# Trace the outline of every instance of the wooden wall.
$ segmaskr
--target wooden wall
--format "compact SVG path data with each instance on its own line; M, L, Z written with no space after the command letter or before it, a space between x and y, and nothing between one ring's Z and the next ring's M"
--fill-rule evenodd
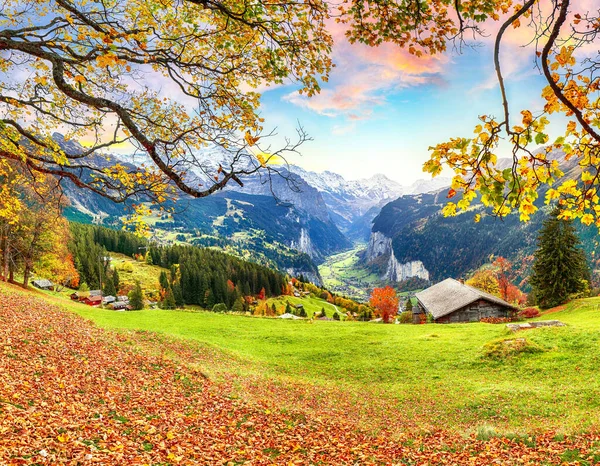
M439 323L477 322L484 318L495 317L503 318L510 317L512 313L512 309L498 304L483 300L480 300L469 305L457 310L452 313L445 316L441 317L434 322Z

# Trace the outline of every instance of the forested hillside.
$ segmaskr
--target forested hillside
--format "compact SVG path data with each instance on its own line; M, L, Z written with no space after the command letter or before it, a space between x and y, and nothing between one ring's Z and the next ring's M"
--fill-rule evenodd
M105 282L115 278L109 261L102 259L110 252L122 253L129 256L140 255L145 256L144 260L170 270L169 284L175 296L181 296L184 304L194 304L210 308L217 303L226 303L230 308L234 301L242 296L260 295L275 296L282 294L286 281L281 273L260 265L245 261L213 249L182 245L166 246L156 246L128 232L108 229L104 227L71 223L72 239L69 244L82 279L91 287L99 287L101 273Z

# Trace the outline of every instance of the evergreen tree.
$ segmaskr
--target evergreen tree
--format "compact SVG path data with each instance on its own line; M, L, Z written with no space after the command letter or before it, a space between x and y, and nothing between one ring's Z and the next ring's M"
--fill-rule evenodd
M286 313L293 313L292 309L289 302L286 302L285 314Z
M204 305L206 309L212 309L215 304L215 298L213 293L210 289L205 292L205 294Z
M580 242L571 221L563 220L558 218L559 210L555 210L548 219L544 221L538 237L538 248L534 254L533 272L530 280L535 298L541 308L550 308L566 302L570 296L584 292L589 285L589 271L584 253L577 247Z
M409 297L408 299L405 306L405 311L408 312L412 312L413 310L413 306L412 301Z
M339 312L334 312L333 317L334 320L340 321L340 317Z
M244 311L244 307L242 298L237 298L239 299L236 299L233 305L231 310L232 312L241 313Z
M177 308L183 308L185 303L184 299L181 284L178 282L173 285L172 289L175 302Z
M113 283L117 294L118 294L120 287L120 278L117 270L116 267L113 271L112 278Z
M167 275L165 271L161 271L159 278L159 282L161 289L166 290L168 290L170 287L169 281Z
M299 315L301 317L307 317L307 315L306 311L304 307L303 306L300 310Z
M277 315L277 309L275 303L273 302L271 307L272 309L273 314L276 315Z
M108 276L105 281L103 289L103 292L104 296L115 296L116 294L116 290L114 284L114 282L112 276Z
M145 259L146 264L151 265L155 264L154 263L152 254L148 251L146 254Z
M172 289L169 287L167 290L163 300L161 303L161 308L164 309L175 309L176 307L176 303L174 298Z
M143 300L143 294L142 289L139 282L136 282L135 288L129 293L129 303L133 310L139 310L143 309L144 305Z

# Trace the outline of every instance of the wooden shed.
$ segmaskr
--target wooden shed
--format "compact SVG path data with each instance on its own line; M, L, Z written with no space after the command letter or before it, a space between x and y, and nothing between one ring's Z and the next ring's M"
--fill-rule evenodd
M510 317L517 311L515 307L495 296L464 284L456 280L449 278L416 294L417 305L413 310L416 319L422 312L432 316L433 320L438 323L477 322L482 319L491 317L504 318Z
M32 282L33 286L39 289L48 290L52 290L54 289L54 285L50 280L44 279L37 279Z

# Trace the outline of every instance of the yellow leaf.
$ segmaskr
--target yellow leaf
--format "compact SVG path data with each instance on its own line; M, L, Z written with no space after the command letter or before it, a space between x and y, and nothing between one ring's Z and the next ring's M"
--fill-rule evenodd
M260 138L261 137L255 137L251 135L249 131L246 131L245 136L244 135L245 140L248 145L248 146L252 146L256 144Z
M594 218L590 213L583 215L580 222L586 225L590 225L594 222Z

